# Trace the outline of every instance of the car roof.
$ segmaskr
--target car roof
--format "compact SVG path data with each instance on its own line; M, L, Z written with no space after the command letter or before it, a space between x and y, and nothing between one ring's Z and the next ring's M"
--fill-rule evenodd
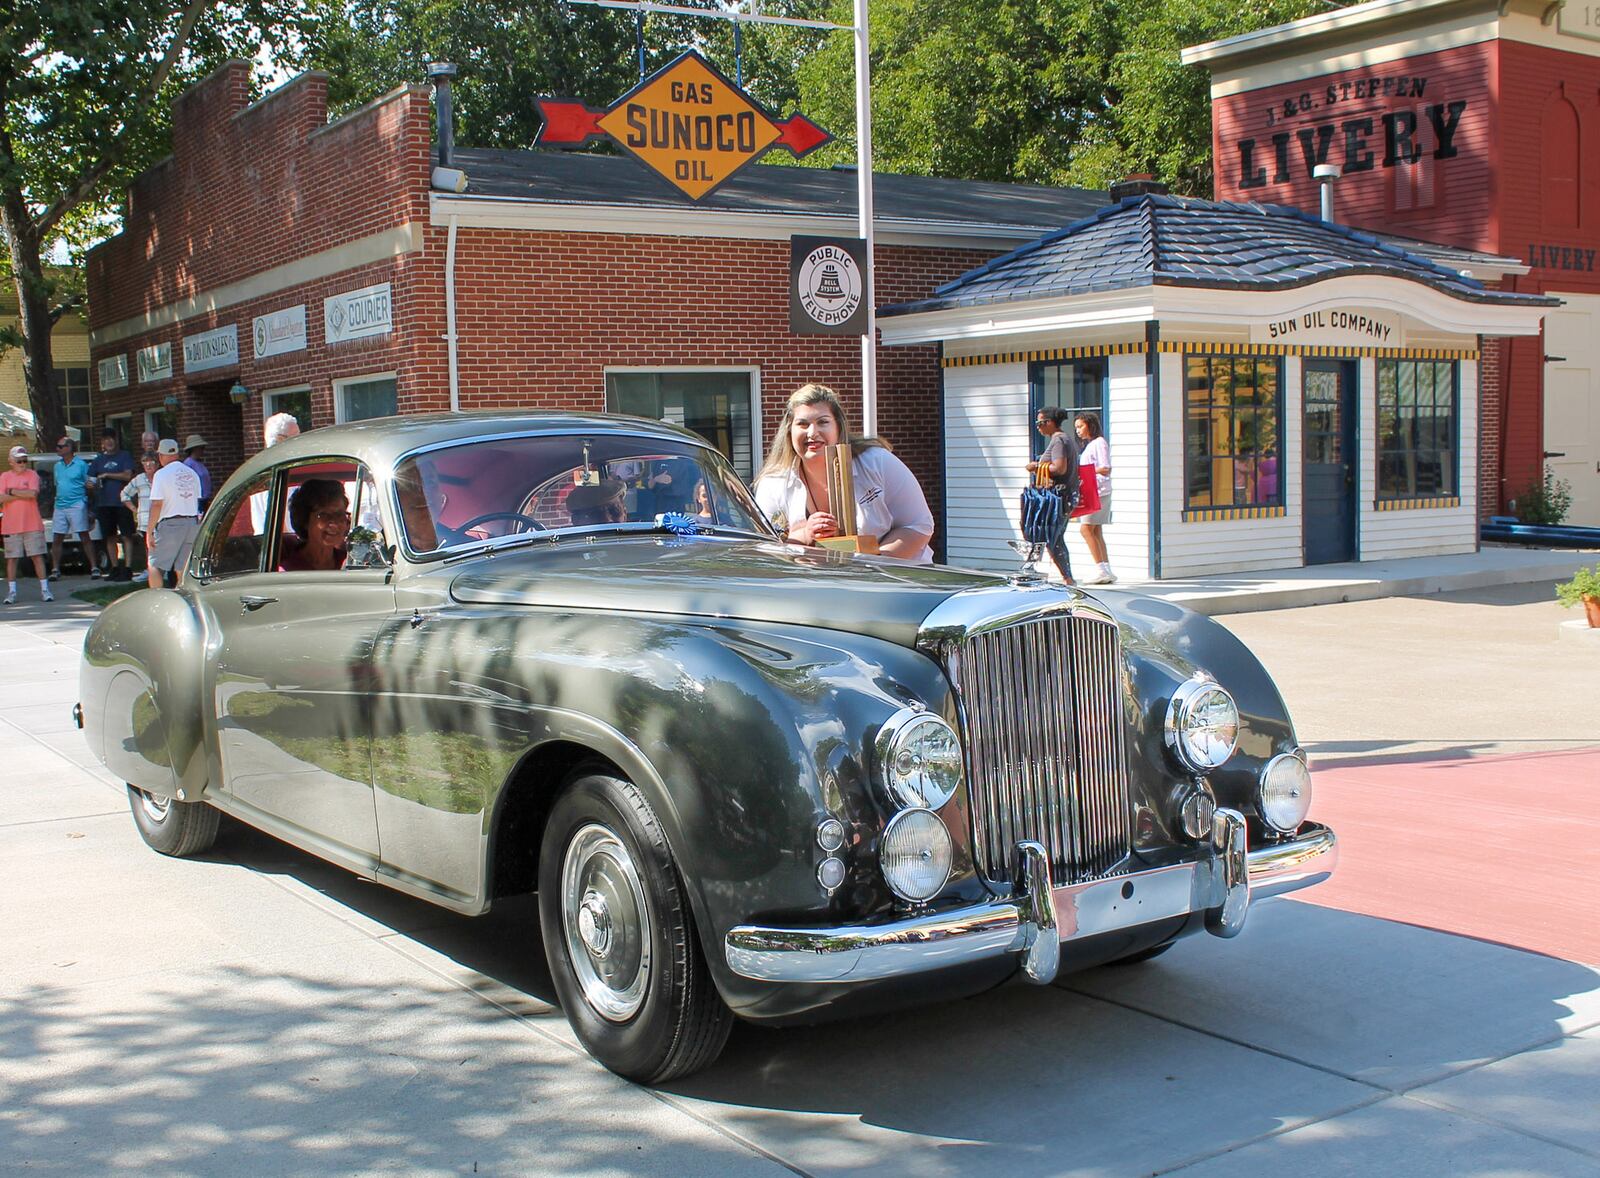
M388 473L406 453L428 446L506 436L591 432L600 435L620 435L707 446L705 439L692 431L650 418L623 415L549 411L531 412L491 411L392 416L310 430L259 452L240 466L238 474L248 477L285 462L338 456L355 458L377 472Z

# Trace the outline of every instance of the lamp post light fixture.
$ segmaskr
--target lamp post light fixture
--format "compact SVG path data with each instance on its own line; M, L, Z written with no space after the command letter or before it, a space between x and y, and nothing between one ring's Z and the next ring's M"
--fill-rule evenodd
M243 405L249 396L249 389L241 382L235 382L228 391L228 394L235 405Z
M163 405L168 412L175 413L178 409L180 405L180 397L175 393L168 393L163 400Z

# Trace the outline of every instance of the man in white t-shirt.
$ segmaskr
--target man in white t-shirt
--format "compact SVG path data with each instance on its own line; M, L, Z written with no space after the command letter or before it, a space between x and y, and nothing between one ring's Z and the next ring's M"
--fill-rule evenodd
M161 466L151 481L149 527L146 537L151 569L150 588L162 588L168 573L172 574L174 588L181 585L184 567L189 559L198 530L201 482L197 473L181 461L179 447L175 439L161 439L157 452Z

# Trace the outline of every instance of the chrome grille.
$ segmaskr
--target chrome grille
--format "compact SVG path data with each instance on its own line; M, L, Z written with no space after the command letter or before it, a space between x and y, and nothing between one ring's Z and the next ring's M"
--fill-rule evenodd
M975 633L946 648L945 664L960 698L977 869L986 879L1010 882L1013 848L1020 839L1035 839L1047 849L1056 886L1111 874L1129 851L1131 817L1124 755L1120 644L1115 623L1098 615L1077 613L1035 619Z

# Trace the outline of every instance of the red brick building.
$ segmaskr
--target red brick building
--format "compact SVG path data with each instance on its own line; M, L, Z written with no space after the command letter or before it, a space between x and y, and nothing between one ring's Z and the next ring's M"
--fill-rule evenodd
M309 72L251 104L246 63L230 64L187 93L174 108L173 153L132 186L123 232L91 252L88 279L96 416L182 438L199 432L210 442L209 465L219 479L260 446L264 417L288 409L310 426L387 413L518 406L635 412L682 422L714 439L748 477L759 462L789 391L809 379L832 383L860 413L860 344L855 337L793 335L787 297L791 234L855 235L855 173L755 165L697 205L629 159L588 154L456 150L452 162L468 178L464 192L435 189L430 91L410 85L329 123L324 75ZM879 175L875 181L877 303L904 302L1104 203L1100 193ZM921 478L937 514L943 501L937 348L879 349L878 428Z
M1335 186L1337 220L1377 232L1482 251L1471 272L1510 291L1558 295L1566 305L1547 316L1542 337L1484 341L1483 353L1481 478L1483 511L1500 510L1540 479L1545 464L1573 487L1572 523L1600 524L1600 270L1600 6L1527 0L1376 0L1186 51L1184 61L1211 69L1217 198L1318 207L1314 165L1334 164L1343 171Z

